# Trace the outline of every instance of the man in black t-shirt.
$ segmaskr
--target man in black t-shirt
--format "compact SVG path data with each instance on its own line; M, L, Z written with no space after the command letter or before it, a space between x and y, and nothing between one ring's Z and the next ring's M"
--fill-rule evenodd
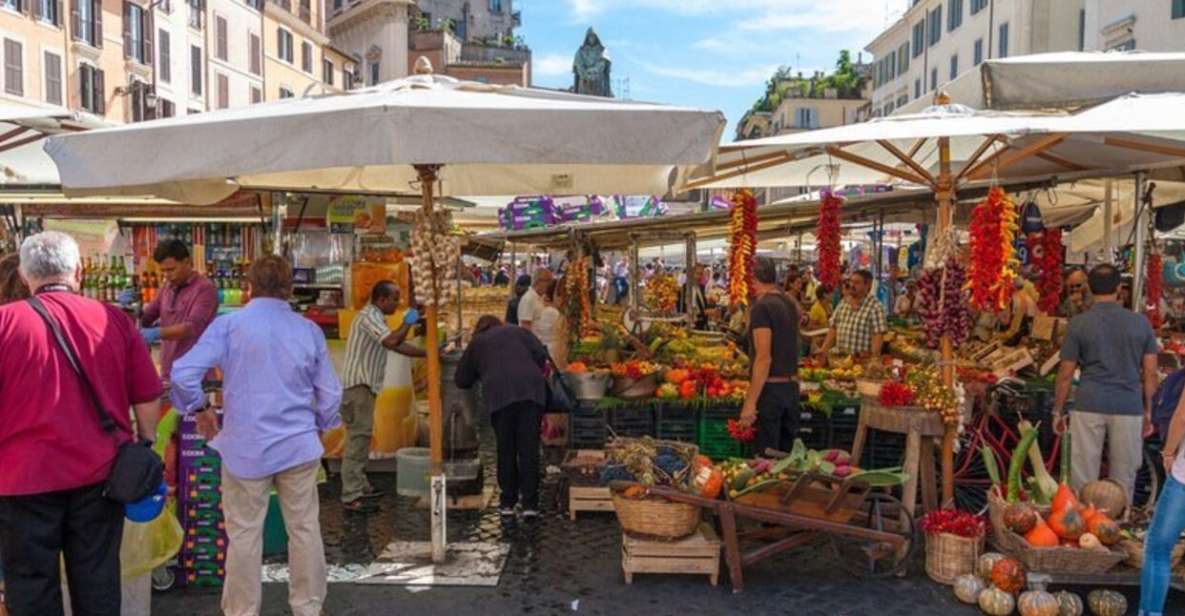
M757 444L759 455L769 448L789 452L797 433L799 420L799 387L796 381L799 355L799 312L796 303L778 289L776 283L776 265L769 258L759 258L755 261L753 273L753 288L756 298L750 310L749 329L749 353L751 361L751 380L742 411L741 422L757 426Z

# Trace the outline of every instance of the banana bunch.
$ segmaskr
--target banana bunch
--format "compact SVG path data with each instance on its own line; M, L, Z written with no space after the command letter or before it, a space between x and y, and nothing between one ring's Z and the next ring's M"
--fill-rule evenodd
M438 210L429 215L421 211L417 212L411 235L411 251L410 262L417 301L425 306L439 306L449 304L456 296L456 285L461 254L460 238L451 235L451 214L446 210Z

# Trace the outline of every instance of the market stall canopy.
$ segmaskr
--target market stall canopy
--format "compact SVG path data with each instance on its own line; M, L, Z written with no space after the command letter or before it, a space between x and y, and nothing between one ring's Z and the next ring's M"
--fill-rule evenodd
M19 105L8 103L0 103L0 189L6 193L15 187L56 187L59 183L58 169L43 149L43 140L50 135L110 126L107 122L87 113L75 112L60 107Z
M685 169L708 162L726 124L722 113L576 95L558 91L464 82L440 75L421 74L342 94L285 100L240 108L129 125L50 139L45 148L61 170L63 185L69 193L108 194L146 193L201 204L215 202L241 187L278 190L312 190L395 194L419 192L416 165L442 165L436 196L500 194L588 194L612 192L667 193Z
M1067 179L1125 174L1140 170L1180 167L1185 157L1185 94L1128 95L1075 115L1058 112L1051 113L979 111L960 105L935 105L920 113L880 118L868 122L723 145L714 167L701 167L701 176L686 183L684 189L751 187L853 185L891 182L935 186L939 171L938 139L949 139L953 185L989 179L1000 182L1054 178Z

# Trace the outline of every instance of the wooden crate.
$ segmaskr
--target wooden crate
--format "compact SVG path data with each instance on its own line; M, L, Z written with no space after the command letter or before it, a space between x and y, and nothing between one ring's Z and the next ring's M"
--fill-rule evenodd
M606 511L611 512L615 511L609 488L603 487L569 486L569 518L574 521L578 511Z
M702 523L698 532L689 538L674 542L647 541L633 538L623 534L622 549L622 566L626 584L632 584L634 573L698 574L709 576L710 583L714 586L718 584L721 542L710 525Z

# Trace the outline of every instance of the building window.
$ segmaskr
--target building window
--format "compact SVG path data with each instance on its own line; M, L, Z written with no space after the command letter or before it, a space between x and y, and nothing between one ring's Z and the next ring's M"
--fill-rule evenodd
M937 86L938 78L938 71L937 67L931 68L930 83L930 91L936 90Z
M909 98L907 94L903 94L897 98L896 107L899 108L903 107L908 104Z
M229 80L226 75L220 73L216 74L217 90L217 105L219 109L225 109L229 107Z
M203 91L202 86L203 64L202 59L202 51L200 47L196 46L191 46L191 92L195 95L201 95Z
M981 38L974 41L973 54L973 66L977 66L981 64L983 60L983 39Z
M963 17L963 4L962 0L948 0L948 20L947 27L948 31L952 31L956 29L961 25Z
M285 87L279 87L279 98L284 99L293 98L294 96L293 92L289 89Z
M56 26L61 26L61 18L59 5L57 0L27 0L31 2L35 18L43 22Z
M798 107L795 113L795 128L811 129L818 128L818 114L816 109L811 107Z
M79 91L81 108L97 115L103 115L105 111L105 95L104 72L88 64L82 64L79 68Z
M148 13L140 5L125 1L123 13L123 30L124 56L141 64L151 64L152 55L150 30L148 22L149 18Z
M100 0L74 0L72 6L72 23L73 39L87 43L93 47L102 48L102 11L100 7Z
M1185 18L1185 0L1172 0L1171 17L1173 19L1178 19Z
M942 6L940 5L928 13L926 29L929 33L929 46L934 46L941 40L942 30Z
M277 28L277 54L280 59L291 64L294 60L293 39L292 33L282 28Z
M1078 29L1078 50L1082 52L1085 48L1085 32L1086 12L1083 8L1079 10Z
M908 72L910 63L909 47L910 43L906 42L899 47L897 54L898 58L897 62L898 64L899 74L904 74Z
M926 26L925 19L924 19L913 25L912 36L912 56L915 58L921 55L925 48L925 28Z
M302 62L302 70L309 74L313 73L314 60L313 57L313 48L311 44L303 41L301 46L302 50L301 56Z
M166 30L162 28L158 30L157 41L158 52L157 73L158 78L161 82L168 83L171 81L171 44L170 33Z
M227 61L229 56L228 49L228 24L226 19L221 16L215 16L215 29L216 57L223 61Z
M335 12L341 10L343 6L343 0L333 0L333 5Z
M922 78L916 78L914 84L914 98L916 99L921 98L922 92Z
M334 86L334 75L335 67L332 61L323 58L323 81L330 86Z
M380 63L377 61L372 61L369 66L370 70L370 80L369 85L377 85L380 80Z
M958 73L958 58L957 54L951 56L950 61L950 69L949 78L953 80L957 77Z
M167 99L161 98L157 98L157 112L156 114L158 118L167 118L174 117L175 113L175 105Z
M189 27L199 30L203 29L204 19L204 0L187 0L188 9L188 23Z
M999 40L998 45L998 52L997 56L1000 58L1007 58L1009 53L1008 37L1009 31L1009 24L1006 22L999 25L998 32L998 36Z
M23 47L20 42L9 39L4 39L4 91L9 94L23 97Z
M252 104L258 103L262 101L262 91L260 88L252 86L250 89L250 99Z
M259 36L254 33L249 33L249 71L255 75L261 75L261 40Z
M990 0L970 0L970 14L974 15L986 7L989 1Z
M1136 49L1136 41L1132 38L1113 45L1106 50L1109 51L1130 51Z
M343 69L343 89L347 91L351 90L353 88L355 79L355 72L351 69Z
M300 0L299 15L300 19L310 24L312 23L311 8L311 0Z
M502 4L502 0L489 0L489 11L497 13L501 13L503 9Z
M142 81L133 81L130 87L130 100L131 122L140 122L152 119L151 111L148 109L147 98L148 84Z
M44 52L43 71L45 75L45 102L52 104L63 105L62 86L62 61L59 55L49 52Z
M15 12L23 12L22 0L0 0L0 7L6 8Z

